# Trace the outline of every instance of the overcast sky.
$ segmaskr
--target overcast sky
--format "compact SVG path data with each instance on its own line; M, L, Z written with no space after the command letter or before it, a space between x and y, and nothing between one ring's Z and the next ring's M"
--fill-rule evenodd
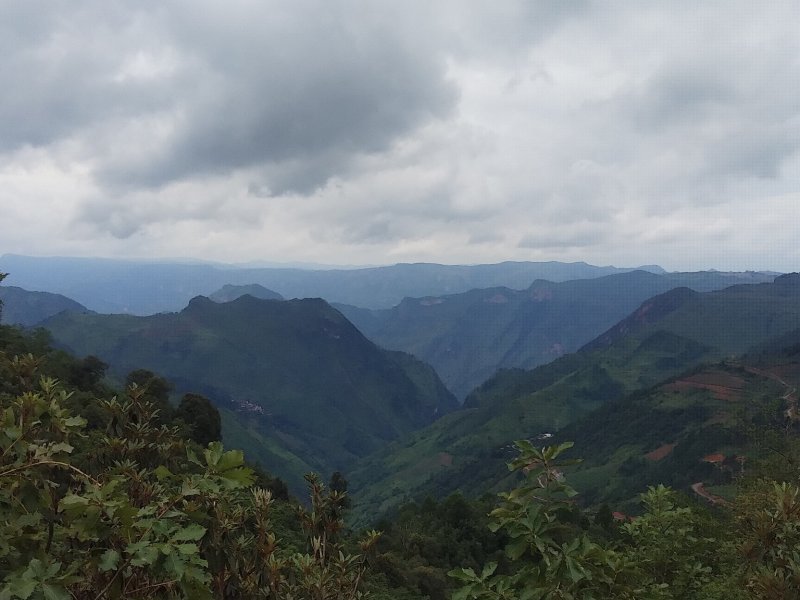
M476 263L509 260L576 260L621 266L657 263L669 269L751 269L800 270L800 2L678 1L653 2L402 0L53 1L3 0L0 13L0 252L42 255L197 258L231 262L256 260L359 264L406 262Z

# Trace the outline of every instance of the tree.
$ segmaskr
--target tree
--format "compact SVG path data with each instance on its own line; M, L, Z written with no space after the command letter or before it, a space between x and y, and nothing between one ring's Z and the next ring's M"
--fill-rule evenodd
M348 509L350 508L352 503L350 497L346 495L349 483L342 473L339 471L335 471L332 475L329 484L329 488L331 492L337 492L344 495L343 508Z
M116 598L227 600L353 600L364 598L363 582L367 569L366 553L378 537L371 531L355 552L343 533L344 492L327 492L314 476L308 476L312 509L298 508L292 525L298 536L305 530L307 548L282 547L272 523L276 502L269 491L253 485L255 473L245 465L242 451L227 451L215 440L202 451L182 434L179 426L157 422L158 410L146 388L132 384L123 395L97 402L102 411L102 426L87 431L86 420L67 409L72 392L46 373L46 359L31 354L11 357L0 351L0 600L111 600Z
M169 401L169 397L173 387L170 382L147 369L138 369L131 372L127 375L125 384L127 388L135 386L141 389L148 398L155 406L159 412L158 417L158 421L163 424L171 419L174 410Z
M204 448L211 442L221 440L221 422L220 413L207 397L197 394L188 393L183 396L175 414L176 417L181 419L191 427L191 438Z
M89 355L80 361L74 364L70 372L70 383L81 390L89 390L96 386L104 377L109 365L105 363L93 355Z
M504 530L510 539L505 551L511 563L511 574L497 573L497 562L491 562L484 566L479 576L473 569L456 569L449 574L462 582L462 587L452 595L453 600L510 600L519 598L542 599L592 599L599 598L636 599L655 598L640 580L634 564L622 554L594 543L580 526L572 499L577 493L565 483L562 469L577 461L566 461L558 457L573 444L565 443L555 447L537 448L527 440L515 442L521 455L510 464L508 469L525 474L524 482L512 492L501 494L501 503L491 514L491 530Z
M0 299L0 323L2 320L2 313L3 303L2 299ZM6 273L0 273L0 282L1 282L6 278L8 274Z
M740 554L744 562L740 574L744 581L744 586L750 593L751 597L762 599L800 600L800 510L800 487L792 483L778 483L764 479L751 482L740 492L735 511Z
M642 573L642 578L650 583L651 587L668 589L670 598L703 598L703 588L710 582L719 554L719 541L706 532L701 518L694 509L678 505L678 496L676 492L662 485L650 488L640 497L646 512L622 527L628 541L625 551Z

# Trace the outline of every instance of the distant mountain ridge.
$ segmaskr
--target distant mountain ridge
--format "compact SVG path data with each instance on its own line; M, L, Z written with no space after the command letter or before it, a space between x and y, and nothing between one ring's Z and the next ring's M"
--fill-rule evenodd
M112 373L121 377L132 369L145 368L163 375L176 385L176 393L195 392L207 395L222 411L224 440L228 446L241 448L271 471L285 478L297 490L303 489L302 474L312 470L323 474L347 468L352 461L428 423L459 406L429 366L404 353L384 351L369 341L337 311L319 298L278 302L245 295L233 301L221 304L196 296L182 312L143 316L62 313L45 322L55 341L79 355L95 355L110 365Z
M228 284L208 296L210 300L220 303L229 302L237 299L244 295L249 295L255 298L269 300L284 300L283 296L258 284L240 285L234 285Z
M237 285L259 284L287 298L321 297L327 301L369 308L390 308L405 298L458 293L472 289L503 286L515 289L526 289L536 279L559 281L590 278L635 270L630 268L600 267L583 263L537 262L508 262L484 265L444 265L421 263L352 269L331 269L317 270L282 268L247 268L216 264L140 262L106 259L28 257L8 254L0 257L0 271L10 273L7 283L30 289L63 294L98 312L145 315L182 309L193 296L211 294L226 284Z
M555 434L580 420L588 430L602 422L600 409L638 390L646 390L701 364L730 359L779 340L792 349L792 337L800 328L800 275L779 276L773 283L733 286L722 290L700 293L685 289L672 290L642 303L634 312L577 352L530 370L515 369L501 371L470 393L462 409L413 434L404 444L393 444L354 465L350 481L362 513L378 514L409 499L426 495L442 496L455 491L490 490L502 485L509 444L518 439L543 439L545 434ZM613 475L603 471L602 476L607 479Z
M409 352L433 366L448 387L461 399L500 368L532 368L578 349L631 312L645 300L679 286L688 286L697 291L711 291L739 283L761 282L764 278L751 274L728 274L716 272L656 274L640 270L600 277L559 282L537 280L525 291L502 288L477 289L459 294L405 299L395 308L380 310L368 310L342 305L336 305L365 335L383 347Z
M0 320L3 324L18 325L28 327L36 325L42 321L63 311L70 311L82 313L92 312L79 303L62 295L45 292L33 292L14 286L0 286L0 300L3 306Z

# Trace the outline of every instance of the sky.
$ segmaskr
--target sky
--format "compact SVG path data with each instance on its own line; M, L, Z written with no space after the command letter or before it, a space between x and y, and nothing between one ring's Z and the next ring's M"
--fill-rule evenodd
M508 260L563 260L627 266L656 263L670 270L727 269L800 270L800 4L796 0L761 2L731 0L591 1L360 0L83 1L3 0L0 11L0 253L139 258L184 257L226 262L270 261L339 264L389 264L398 262L487 263Z

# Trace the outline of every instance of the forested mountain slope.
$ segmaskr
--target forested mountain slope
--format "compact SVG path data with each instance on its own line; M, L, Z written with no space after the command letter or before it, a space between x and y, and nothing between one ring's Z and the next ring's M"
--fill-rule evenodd
M641 270L595 278L558 282L538 280L525 290L502 288L475 289L461 294L407 298L392 309L370 311L348 306L337 306L365 335L383 347L408 352L431 364L448 387L461 399L500 368L532 368L578 349L634 310L645 300L676 287L687 286L696 291L716 290L740 282L762 281L751 274L736 274L712 272L656 274Z
M774 283L733 287L716 292L700 293L681 287L646 301L637 311L580 351L529 371L515 369L500 372L469 395L462 410L449 415L403 442L396 443L360 462L353 470L352 480L363 514L378 512L404 499L428 493L439 495L460 489L466 493L489 490L500 483L510 442L519 439L545 439L585 416L588 428L594 424L592 412L637 390L647 389L703 363L719 361L741 353L800 328L800 275L779 276Z
M195 298L183 312L150 316L60 314L44 324L58 343L79 355L93 354L109 364L112 373L120 376L136 368L150 369L174 382L177 392L192 391L207 395L221 409L225 444L245 449L250 457L287 480L296 490L307 471L326 473L347 468L352 461L412 432L458 406L430 367L405 354L382 350L369 341L339 313L322 300L274 301L245 296L221 305L203 297Z
M4 324L28 326L32 326L46 319L63 311L69 311L85 313L90 312L86 307L71 299L61 295L45 292L33 292L14 286L1 286L0 291L0 302L2 302L2 317L0 321Z

